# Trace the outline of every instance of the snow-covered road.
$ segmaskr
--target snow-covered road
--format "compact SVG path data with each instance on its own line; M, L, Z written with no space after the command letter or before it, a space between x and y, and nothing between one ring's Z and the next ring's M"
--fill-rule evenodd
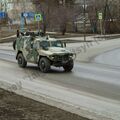
M107 65L113 66L119 68L120 68L120 48L119 48L117 49L116 49L103 53L101 55L95 56L97 57L93 60L97 63Z

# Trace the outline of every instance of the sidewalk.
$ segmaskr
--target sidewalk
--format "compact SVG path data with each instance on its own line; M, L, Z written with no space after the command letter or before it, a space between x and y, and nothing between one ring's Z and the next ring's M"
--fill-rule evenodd
M50 35L50 37L55 37L57 39L62 40L68 43L71 42L69 43L73 42L71 43L76 42L90 42L94 40L100 40L98 41L102 40L106 40L110 39L119 38L120 36L120 34L112 34L106 35L92 34L86 34L86 41L84 41L84 34L74 33L66 33L65 35L61 35L61 33L59 32L46 32L47 35ZM16 36L12 36L16 34L16 29L11 29L10 31L7 27L7 29L2 29L4 30L0 31L0 43L1 41L3 42L5 41L6 43L6 40L9 41L7 40L9 36L14 37Z
M0 30L0 39L3 38L10 36L14 34L15 34L15 30L14 32L11 30Z
M15 32L7 31L0 31L0 43L12 41L11 40L13 41L13 38L17 37L15 36Z
M72 43L72 41L77 42L89 42L98 41L109 40L113 39L120 38L120 34L113 34L109 35L96 35L86 36L85 40L86 38L86 41L84 41L84 36L80 37L71 37L63 38L59 38L59 40L65 40L67 43L67 41L71 41Z
M84 34L74 33L66 33L65 35L61 35L61 33L59 32L47 32L47 34L53 37L63 40L63 39L66 40L71 40L80 41L80 42L84 41ZM104 35L96 34L86 34L85 38L86 36L86 41L91 42L89 41L93 41L93 39L104 40L102 39L106 40L111 39L120 38L120 34L108 34Z

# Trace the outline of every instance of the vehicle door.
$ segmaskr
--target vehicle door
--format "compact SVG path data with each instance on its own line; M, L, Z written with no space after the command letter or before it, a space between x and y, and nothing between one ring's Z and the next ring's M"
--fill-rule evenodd
M25 53L24 51L27 61L30 62L36 63L37 62L37 58L38 54L37 49L33 46L35 46L34 43L35 45L34 40L34 39L30 37L26 39L25 46Z

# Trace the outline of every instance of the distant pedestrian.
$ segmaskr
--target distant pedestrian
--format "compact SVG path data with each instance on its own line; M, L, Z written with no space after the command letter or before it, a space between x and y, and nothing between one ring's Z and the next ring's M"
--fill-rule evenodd
M13 43L13 48L15 51L16 47L15 49L16 44L16 40L14 40ZM17 30L16 35L16 36L18 39L20 35L19 30Z
M19 30L17 30L17 39L20 35Z

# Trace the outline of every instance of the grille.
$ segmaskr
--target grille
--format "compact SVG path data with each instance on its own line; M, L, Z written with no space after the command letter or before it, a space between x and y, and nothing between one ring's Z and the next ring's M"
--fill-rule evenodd
M56 56L55 59L57 61L65 61L69 60L69 55L63 55L61 56Z

